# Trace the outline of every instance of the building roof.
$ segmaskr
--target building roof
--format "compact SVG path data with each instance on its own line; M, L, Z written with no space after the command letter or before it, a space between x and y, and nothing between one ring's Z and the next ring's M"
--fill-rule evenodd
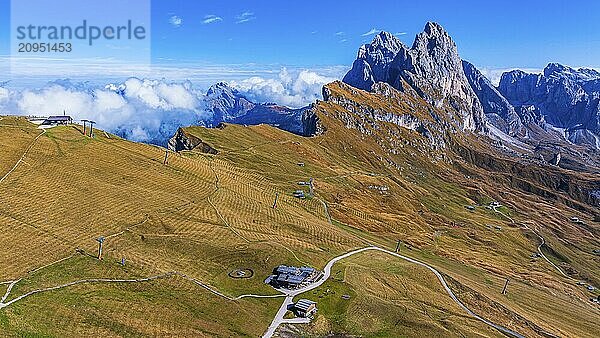
M311 276L316 270L310 267L300 267L300 268L292 266L280 265L275 269L277 277L275 281L293 284L301 284Z
M296 302L294 306L299 310L304 311L308 311L311 306L316 305L316 302L311 301L306 299L301 299L297 302Z
M298 268L299 267L281 265L276 268L277 273L288 274L294 274L298 275L303 274L311 274L316 271L314 268L305 266Z
M45 120L50 121L69 121L73 119L69 116L64 115L62 116L50 116Z
M301 284L306 278L305 276L288 274L280 274L277 278L278 283L279 282L286 282L292 284Z
M298 269L296 267L281 265L279 266L278 266L276 271L279 273L296 273Z
M311 267L301 267L300 270L302 272L306 272L311 273L315 272L315 269Z

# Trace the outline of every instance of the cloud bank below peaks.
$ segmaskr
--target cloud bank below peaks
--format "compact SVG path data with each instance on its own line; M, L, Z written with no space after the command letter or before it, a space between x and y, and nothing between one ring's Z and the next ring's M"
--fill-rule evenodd
M169 83L162 81L131 78L119 85L110 84L103 88L95 88L89 87L85 84L76 84L67 80L55 81L38 90L24 90L15 96L15 104L20 114L25 115L44 115L59 114L64 111L78 120L89 119L96 121L98 127L135 141L163 144L176 130L180 126L199 124L210 117L203 108L202 94L194 90L190 82L176 83Z
M238 81L231 81L230 85L252 101L261 103L268 102L272 102L293 108L298 108L306 106L318 99L322 98L321 90L323 85L336 80L336 77L326 76L307 70L303 70L291 73L285 68L282 69L276 78L252 77Z
M5 84L0 83L0 114L45 116L61 114L65 112L76 120L87 119L96 121L99 128L134 141L164 145L179 127L194 125L213 125L221 121L214 121L212 112L207 108L205 90L196 88L190 81L185 80L174 82L136 78L132 77L120 83L112 83L105 85L93 85L87 82L75 82L68 79L52 81L35 89L12 90ZM258 103L272 102L294 108L304 107L322 97L321 90L323 85L335 80L345 69L332 67L319 73L308 70L289 70L285 68L273 73L273 77L269 78L268 74L230 81L230 85L251 101Z

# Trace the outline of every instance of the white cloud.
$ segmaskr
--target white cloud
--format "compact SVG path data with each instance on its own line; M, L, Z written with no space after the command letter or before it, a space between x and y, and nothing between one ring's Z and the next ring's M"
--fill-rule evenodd
M64 111L78 120L89 119L96 121L98 127L136 141L155 142L161 142L173 135L177 128L181 126L196 124L211 117L205 113L202 99L204 93L194 90L190 82L176 83L168 83L164 81L130 78L120 85L106 86L116 90L100 88L92 88L79 84L73 84L68 81L63 81L52 83L38 90L25 90L15 97L15 105L18 112L23 115L43 115L58 114Z
M169 23L175 27L180 27L183 23L183 19L180 17L176 15L174 15L169 18Z
M68 80L53 81L39 89L26 89L19 92L11 93L5 88L0 87L0 109L5 108L14 114L43 116L65 112L76 120L89 119L97 122L97 127L135 141L161 143L173 135L178 127L183 126L200 124L204 121L212 121L212 116L206 112L204 102L205 92L194 88L190 81L174 82L134 78L130 78L122 83L103 86L94 86L84 83L75 83ZM308 70L291 70L282 67L276 77L252 76L241 80L231 81L231 85L251 100L257 102L275 102L279 104L296 108L305 106L321 98L321 90L323 85L339 78L346 67L332 67L328 69L322 69L321 74Z
M408 34L405 32L397 32L393 34L398 37L398 36L402 36Z
M130 78L124 84L125 89L124 94L126 98L131 99L139 100L147 106L154 109L170 110L177 109L187 109L192 110L198 106L198 99L196 95L191 92L191 84L187 83L179 84L168 84L160 81L152 80L142 80L135 78Z
M220 16L212 15L206 15L203 20L202 23L203 24L209 24L219 22L223 20Z
M0 83L0 114L41 115L59 114L65 111L77 120L88 119L96 121L99 128L135 141L159 143L171 137L178 127L201 124L205 121L212 121L212 116L205 111L204 97L208 86L220 81L228 81L250 99L256 102L274 102L296 108L305 106L321 98L322 85L340 78L348 70L348 66L321 67L310 70L294 68L282 68L278 66L260 67L253 65L198 65L193 67L178 64L169 66L165 65L146 71L134 72L141 77L129 78L131 69L122 67L97 68L88 66L89 72L125 79L116 81L105 78L94 78L93 82L76 82L91 79L93 75L81 75L74 80L57 80L47 83L49 76L35 80L8 84ZM150 76L173 79L169 81L143 79ZM54 71L62 67L49 67ZM61 75L51 75L55 79Z
M527 73L542 73L544 69L530 68L517 68L519 67L512 68L497 68L481 67L483 68L476 67L483 75L491 81L493 85L498 86L503 73L508 72L514 70L521 70Z
M360 35L363 37L374 35L379 33L383 30L373 28L372 29L367 32L366 32Z
M339 31L334 34L336 36L343 36L345 33L343 31Z
M243 23L256 19L256 18L253 12L245 12L243 13L242 13L236 17L236 23L239 24Z
M321 94L322 86L327 83L334 81L336 77L321 75L309 70L302 70L292 75L285 67L280 72L277 78L252 77L239 81L231 81L231 85L250 99L257 102L275 102L279 104L295 108L303 107L315 101L322 98Z

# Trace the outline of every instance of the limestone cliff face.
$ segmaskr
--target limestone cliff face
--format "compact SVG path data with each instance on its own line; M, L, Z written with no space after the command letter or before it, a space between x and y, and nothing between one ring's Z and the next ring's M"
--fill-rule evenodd
M322 123L318 115L313 108L304 111L302 117L302 134L307 137L314 136L318 136L324 134L326 131L326 127Z
M327 126L321 121L322 117L327 116L328 123L335 121L342 124L344 128L358 131L362 135L377 139L379 144L390 153L395 153L408 142L412 143L415 147L420 147L430 155L445 147L444 130L450 126L448 119L438 117L432 105L420 98L405 81L402 85L408 88L403 93L384 82L378 82L373 85L370 92L363 91L342 82L337 81L323 86L323 95L324 101L318 102L305 113L306 133L311 136L319 135L327 131ZM404 137L410 135L410 141ZM405 130L403 134L399 129Z
M455 43L445 30L439 24L430 22L425 25L425 30L417 35L410 49L394 36L386 32L379 33L369 45L365 45L360 48L357 59L343 81L350 85L363 90L371 90L373 85L378 82L384 82L401 91L406 90L407 83L418 95L438 108L446 108L450 110L448 114L454 118L455 125L464 131L486 131L486 121L482 106L464 74L462 62Z
M343 108L347 111L362 117L367 117L375 121L392 123L398 126L412 130L417 130L422 124L419 118L411 114L384 110L373 107L366 102L360 102L336 93L330 87L326 86L323 89L323 97L325 102L330 102ZM392 98L394 89L389 85L385 83L377 83L372 87L374 94L378 94L385 98ZM353 127L356 129L362 129L359 125ZM349 120L344 121L347 125L351 124Z
M473 65L467 61L463 61L463 69L469 83L476 94L490 123L505 133L511 136L527 136L527 130L523 124L519 115L515 109L483 74Z

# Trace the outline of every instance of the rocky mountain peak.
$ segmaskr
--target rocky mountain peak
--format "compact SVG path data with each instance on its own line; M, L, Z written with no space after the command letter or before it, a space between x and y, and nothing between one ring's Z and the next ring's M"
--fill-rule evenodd
M366 46L370 46L372 50L377 50L386 51L392 54L397 53L399 49L404 45L397 37L390 33L385 31L383 31L375 35L370 45L363 45Z
M237 117L243 115L253 108L255 104L251 102L243 96L235 89L225 82L219 82L210 87L207 92L205 102L208 109L213 112L213 120L216 122L227 121Z
M438 45L444 46L451 47L455 50L457 49L454 42L447 32L442 26L437 23L433 22L427 22L423 31L417 35L413 43L412 49L418 49L424 46L433 48Z
M293 109L272 103L256 103L251 101L240 92L225 82L220 82L211 86L208 90L204 100L205 107L207 111L212 113L212 117L211 126L217 126L223 122L248 125L267 124L275 126L283 130L298 134L302 134L302 119L303 111L308 108Z
M575 71L573 68L559 64L560 63L550 63L544 68L543 72L544 76L548 77L554 75L559 75L565 73L570 73Z
M445 106L459 115L455 125L465 130L485 130L485 117L481 106L463 71L462 62L455 43L442 26L433 22L428 22L423 31L417 35L411 48L406 47L399 39L387 32L383 32L377 35L371 44L362 46L352 68L344 77L343 82L360 89L371 91L373 84L380 82L386 83L399 90L405 90L403 83L408 85L427 101L439 108Z
M233 97L237 95L239 95L238 94L237 90L231 87L228 83L224 82L219 82L210 86L207 92L207 96L212 97L222 96Z
M401 49L406 48L400 40L392 34L388 32L381 32L375 36L370 44L366 44L360 47L358 53L357 58L353 64L352 70L344 77L344 82L348 83L357 88L365 90L369 90L374 83L385 78L390 64Z

